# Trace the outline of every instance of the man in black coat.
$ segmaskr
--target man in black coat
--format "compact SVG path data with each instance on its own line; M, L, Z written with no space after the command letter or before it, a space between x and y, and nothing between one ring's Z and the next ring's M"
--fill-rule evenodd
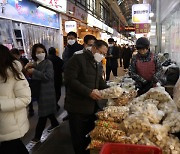
M56 102L57 110L61 109L60 108L60 105L59 107L58 102L61 96L61 92L62 80L63 64L63 60L60 57L56 56L56 49L54 47L50 47L52 48L49 48L48 53L49 53L48 58L53 64L54 74L54 84L56 95Z
M122 58L123 56L123 61L124 69L128 69L130 64L130 61L132 57L132 52L129 46L127 45L129 44L126 44L123 50L123 54Z
M123 49L123 45L119 45L119 55L120 63L120 67L122 67L122 61Z
M111 71L112 71L114 76L117 76L118 60L119 56L119 49L116 45L115 47L115 42L113 38L110 38L108 39L109 47L106 57L106 61L107 59L106 64L106 81L108 81L109 80Z
M69 123L72 140L73 146L76 154L89 154L89 150L85 150L90 142L90 137L85 137L94 127L94 122L96 119L95 114L99 109L97 101L102 99L100 95L98 90L107 88L106 82L102 79L102 75L100 71L99 64L104 57L103 55L107 54L108 47L107 43L101 40L96 40L91 49L91 50L84 49L83 52L74 55L69 61L65 69L65 82L66 88L65 108L68 112L69 118Z
M68 61L73 55L75 52L83 49L83 45L79 44L78 45L77 38L77 34L74 32L69 32L67 35L67 41L68 45L66 46L62 56L63 58L64 64L63 68L65 68Z

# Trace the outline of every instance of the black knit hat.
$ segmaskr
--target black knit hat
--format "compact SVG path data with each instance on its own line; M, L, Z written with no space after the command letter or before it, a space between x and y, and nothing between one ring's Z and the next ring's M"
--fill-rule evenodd
M136 42L136 48L139 49L148 49L150 45L150 43L148 39L144 37L139 38Z
M113 38L109 38L108 41L110 43L115 42Z

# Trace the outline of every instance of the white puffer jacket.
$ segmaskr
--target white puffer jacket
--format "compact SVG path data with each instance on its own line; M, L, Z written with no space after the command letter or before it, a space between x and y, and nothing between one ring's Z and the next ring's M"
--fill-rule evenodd
M9 68L8 73L9 78L8 76L7 82L4 83L4 82L0 76L0 142L5 141L11 140L23 137L28 130L29 128L29 122L27 116L27 112L26 108L29 103L30 103L31 99L31 93L28 82L27 81L21 71L22 70L22 66L20 62L16 61L15 60L16 65L15 66L19 72L21 72L23 80L17 80L13 77L13 73L12 73Z

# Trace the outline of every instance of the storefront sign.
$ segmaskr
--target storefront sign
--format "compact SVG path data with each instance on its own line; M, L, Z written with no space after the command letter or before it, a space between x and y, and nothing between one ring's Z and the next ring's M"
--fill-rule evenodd
M150 24L135 24L135 33L137 34L144 33L148 33L150 30Z
M132 6L132 22L135 23L148 23L149 21L150 6L149 4L136 4Z
M65 24L65 32L68 33L71 31L76 32L77 32L77 23L74 21L66 21Z
M112 34L113 34L113 29L102 22L94 17L92 15L88 14L87 21L88 25L94 26L106 31Z
M87 21L88 24L99 28L102 29L103 27L103 23L99 20L92 16L93 15L88 14Z
M32 0L34 1L45 6L50 8L54 10L59 12L63 12L66 13L67 4L67 0Z
M68 1L67 4L67 13L71 14L73 16L78 19L82 21L85 21L86 23L87 19L87 12L82 9L78 7L74 4Z
M23 22L40 25L50 27L59 29L60 28L59 23L59 18L57 13L43 7L37 7L37 5L32 2L25 0L20 1L14 0L8 0L8 2L5 6L4 4L4 12L0 12L0 17L5 18L6 18L18 21Z

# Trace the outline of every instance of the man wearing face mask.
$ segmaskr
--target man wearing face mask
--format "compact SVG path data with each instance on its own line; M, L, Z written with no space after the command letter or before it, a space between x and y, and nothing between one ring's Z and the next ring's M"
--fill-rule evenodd
M129 68L130 60L132 57L132 52L129 46L127 45L129 44L126 44L123 50L123 56L122 54L123 61L123 65L125 70Z
M159 59L158 56L151 52L150 51L149 49L150 43L148 39L144 37L142 37L138 39L136 43L136 47L138 51L138 53L137 54L133 56L130 67L129 68L129 74L135 81L139 89L138 94L139 95L146 93L149 89L157 85L155 84L158 82L160 82L161 84L162 67Z
M113 38L110 38L108 39L109 47L106 57L107 60L106 65L106 81L108 81L109 80L111 71L112 71L114 76L117 76L118 60L119 56L119 49L116 45L115 47L115 42Z
M68 112L69 118L69 123L72 141L75 153L76 154L89 154L89 150L86 150L87 146L90 142L90 137L85 137L94 127L94 122L96 118L95 114L99 108L97 101L102 99L100 94L98 90L107 88L106 84L102 77L98 63L101 62L107 52L108 48L107 43L101 40L98 40L93 43L92 47L88 49L84 49L82 53L76 54L70 59L66 67L65 72L65 84L66 88L65 108Z
M95 41L97 40L95 36L91 35L86 35L84 38L84 49L76 52L73 54L81 54L84 50L88 50L91 51L91 49Z
M64 65L63 67L65 68L68 61L73 55L75 52L83 49L83 46L79 44L78 45L77 38L77 34L74 32L69 32L67 35L67 41L68 45L66 46L62 56L63 57Z

